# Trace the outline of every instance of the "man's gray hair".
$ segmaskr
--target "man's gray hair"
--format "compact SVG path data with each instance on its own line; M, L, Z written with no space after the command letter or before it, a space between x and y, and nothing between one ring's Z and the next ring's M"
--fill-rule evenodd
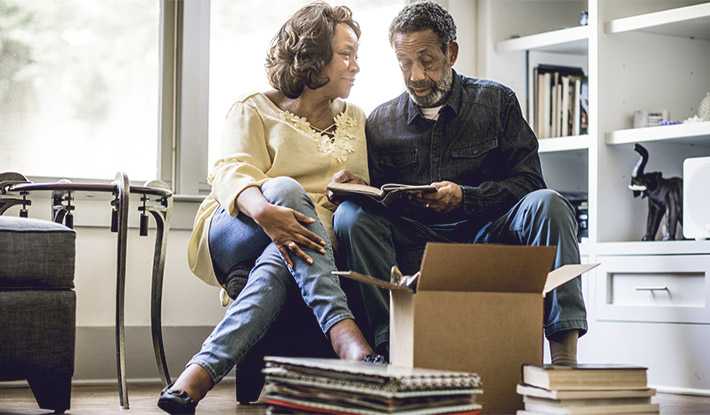
M446 53L449 43L456 40L456 26L452 17L447 10L435 2L429 1L423 1L410 4L403 8L394 19L389 28L389 41L392 46L395 34L409 34L423 30L430 29L438 36L443 52Z

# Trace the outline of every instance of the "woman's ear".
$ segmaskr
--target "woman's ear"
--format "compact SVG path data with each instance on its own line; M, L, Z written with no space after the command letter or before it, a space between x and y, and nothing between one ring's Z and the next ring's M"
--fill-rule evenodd
M459 47L457 41L453 41L449 43L448 47L449 65L453 66L457 59L458 55Z

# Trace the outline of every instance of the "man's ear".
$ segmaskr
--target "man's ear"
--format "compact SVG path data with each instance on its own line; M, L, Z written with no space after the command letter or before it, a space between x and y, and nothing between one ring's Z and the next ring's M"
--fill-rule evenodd
M448 47L449 65L453 66L456 61L458 56L459 46L457 42L453 41L449 43Z

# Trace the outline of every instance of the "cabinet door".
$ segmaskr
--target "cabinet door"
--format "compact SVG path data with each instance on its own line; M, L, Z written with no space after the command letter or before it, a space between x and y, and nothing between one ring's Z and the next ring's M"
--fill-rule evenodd
M710 273L710 255L668 255L666 256L598 256L597 261L601 263L597 273L595 300L598 320L688 323L710 323L710 282L707 277Z

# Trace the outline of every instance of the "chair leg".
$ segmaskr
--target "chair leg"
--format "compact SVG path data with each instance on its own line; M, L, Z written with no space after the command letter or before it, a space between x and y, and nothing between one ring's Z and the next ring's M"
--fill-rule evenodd
M53 410L57 413L62 413L70 408L71 390L71 376L58 376L54 377L34 377L28 378L28 382L38 404L40 408Z
M236 400L242 405L247 405L258 400L262 391L265 382L265 378L261 371L264 365L263 361L263 357L259 358L252 358L244 360L238 364L235 371L236 377Z

